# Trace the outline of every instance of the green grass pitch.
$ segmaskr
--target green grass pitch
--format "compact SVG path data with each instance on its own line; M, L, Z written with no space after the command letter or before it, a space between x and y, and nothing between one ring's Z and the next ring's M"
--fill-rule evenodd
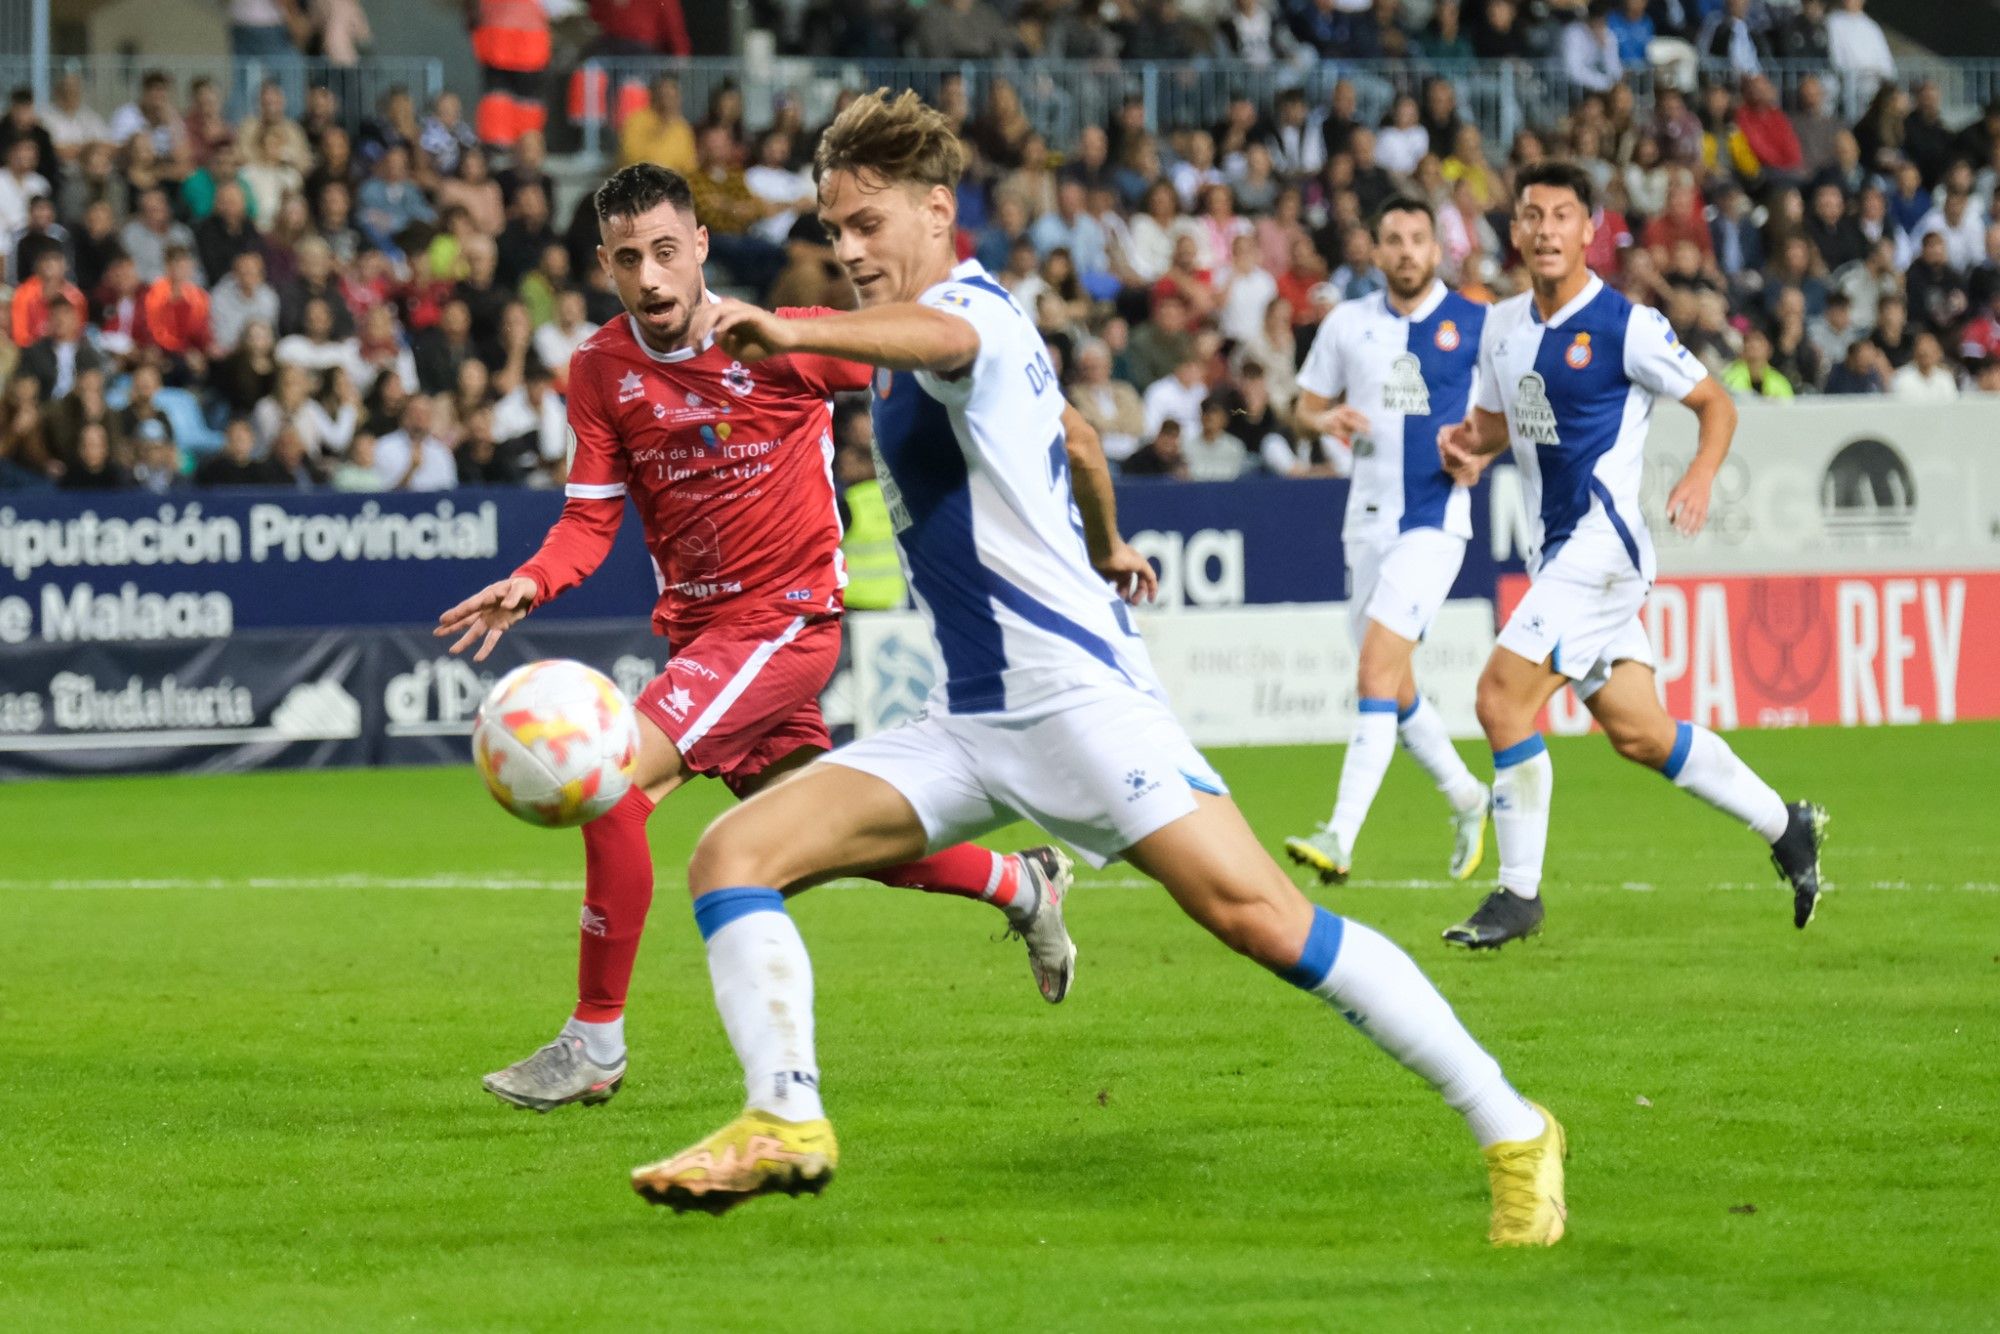
M1556 1108L1571 1130L1571 1237L1549 1254L1488 1250L1482 1165L1456 1117L1330 1013L1214 944L1123 868L1087 877L1070 913L1082 967L1068 1003L1047 1008L986 908L907 892L832 887L793 906L818 968L821 1061L844 1152L841 1177L821 1200L760 1200L721 1220L648 1209L626 1187L629 1167L680 1147L735 1112L740 1093L682 890L686 852L723 797L711 784L674 797L653 822L663 884L632 998L633 1075L612 1105L538 1117L494 1103L476 1079L548 1038L571 999L580 840L505 820L466 769L20 784L0 791L0 1330L151 1330L1976 1329L2000 1326L1992 1279L2000 1270L2000 825L1992 817L2000 726L1738 734L1736 746L1782 788L1832 807L1831 895L1803 934L1753 837L1588 739L1558 742L1547 935L1489 958L1447 953L1436 936L1481 890L1438 884L1447 848L1440 804L1406 760L1397 762L1360 849L1357 886L1316 896L1385 930L1411 950L1527 1092ZM1331 800L1336 751L1301 747L1216 756L1267 843L1309 826Z

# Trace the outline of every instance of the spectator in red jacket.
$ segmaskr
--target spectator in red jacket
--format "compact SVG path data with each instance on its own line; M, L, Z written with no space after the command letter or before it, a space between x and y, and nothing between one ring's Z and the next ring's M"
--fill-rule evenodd
M1736 123L1762 168L1766 181L1778 179L1796 181L1804 172L1803 152L1795 129L1779 102L1771 80L1758 74L1744 81L1742 103L1737 111Z
M660 55L688 56L693 52L680 0L591 0L588 7L591 18L601 29L600 48L604 54L641 56Z
M202 375L210 342L208 295L195 279L195 263L191 251L178 245L167 252L167 273L148 287L142 300L140 345L156 352L167 364L168 382Z
M41 340L47 332L51 305L66 302L77 310L79 329L88 324L89 312L81 290L67 281L64 255L59 249L41 252L37 259L33 275L16 288L11 302L10 329L14 346L24 349Z
M1666 205L1660 215L1647 224L1642 235L1643 244L1654 253L1656 261L1664 268L1676 243L1684 241L1694 244L1704 256L1713 256L1713 240L1703 212L1702 202L1691 175L1683 168L1675 172L1667 193Z

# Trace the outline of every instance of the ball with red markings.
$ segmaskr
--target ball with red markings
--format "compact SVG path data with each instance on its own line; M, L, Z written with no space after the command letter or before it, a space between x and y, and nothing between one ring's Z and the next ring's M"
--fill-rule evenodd
M488 790L505 809L525 821L549 828L582 825L612 809L630 789L636 767L639 739L636 715L627 700L607 676L574 660L544 660L518 667L497 682L481 706L473 733L473 759Z

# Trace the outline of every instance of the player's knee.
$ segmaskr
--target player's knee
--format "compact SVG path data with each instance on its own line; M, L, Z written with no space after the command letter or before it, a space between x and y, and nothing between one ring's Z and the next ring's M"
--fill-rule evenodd
M721 888L776 884L775 871L758 841L740 836L729 816L730 812L712 824L699 841L689 863L689 890L695 898Z
M1404 674L1400 664L1377 661L1364 657L1359 667L1357 683L1360 697L1371 699L1399 698L1401 692Z
M1624 728L1609 731L1609 736L1615 751L1625 759L1649 767L1658 768L1664 765L1671 754L1673 739L1670 731L1664 738L1651 730Z
M1302 932L1299 913L1286 910L1290 907L1282 898L1272 895L1255 895L1241 898L1232 897L1217 903L1204 916L1204 924L1217 939L1234 951L1269 968L1282 969L1290 966L1296 959ZM1310 911L1304 909L1305 927L1309 928Z
M1489 738L1513 730L1515 707L1503 681L1489 668L1480 676L1475 693L1475 713L1480 726Z

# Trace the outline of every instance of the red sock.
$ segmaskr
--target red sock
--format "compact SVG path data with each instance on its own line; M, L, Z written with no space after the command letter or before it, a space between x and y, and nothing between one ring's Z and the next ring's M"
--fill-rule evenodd
M583 827L586 856L586 889L581 919L577 1019L589 1022L607 1022L621 1017L636 956L654 889L653 864L645 826L655 804L636 786L610 811Z
M1017 860L974 844L962 843L922 859L874 871L870 877L887 885L985 900L1005 909L1013 903L1019 887L1019 865Z

